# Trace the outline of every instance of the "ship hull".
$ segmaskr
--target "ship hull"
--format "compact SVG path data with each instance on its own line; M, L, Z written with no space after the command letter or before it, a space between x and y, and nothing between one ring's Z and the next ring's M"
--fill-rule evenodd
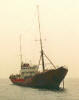
M35 76L23 79L16 79L10 78L10 79L12 82L13 83L17 85L25 86L29 87L42 88L54 89L58 89L60 84L65 77L68 71L66 68L61 67L59 68L58 68L54 70L53 69L51 70L46 71L41 73L37 73Z

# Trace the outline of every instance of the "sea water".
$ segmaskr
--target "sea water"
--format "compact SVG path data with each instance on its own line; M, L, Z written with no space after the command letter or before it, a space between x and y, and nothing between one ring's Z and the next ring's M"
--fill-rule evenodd
M54 90L41 89L37 89L26 87L17 86L12 84L9 79L0 79L0 100L79 100L79 79L66 79L65 82L65 88L63 91L62 89L58 91ZM62 88L62 83L61 86Z

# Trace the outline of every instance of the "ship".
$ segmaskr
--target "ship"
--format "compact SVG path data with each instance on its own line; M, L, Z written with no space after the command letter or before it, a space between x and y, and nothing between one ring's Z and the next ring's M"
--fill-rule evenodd
M56 67L53 63L45 53L43 49L42 39L41 36L40 25L39 10L39 6L37 6L38 18L38 24L39 28L40 40L39 39L40 43L40 46L41 50L40 54L40 58L38 62L38 65L32 65L28 63L24 63L22 59L22 55L21 40L21 35L20 38L20 56L21 62L20 66L21 68L19 74L13 75L15 74L11 74L9 77L9 78L13 84L21 86L30 87L36 88L40 88L44 89L42 88L53 89L59 89L60 87L60 85L63 81L63 89L64 87L64 79L68 71L68 70L69 69L64 66ZM54 68L48 69L45 68L45 63L44 56ZM43 71L42 72L38 71L40 66L40 62L41 63Z

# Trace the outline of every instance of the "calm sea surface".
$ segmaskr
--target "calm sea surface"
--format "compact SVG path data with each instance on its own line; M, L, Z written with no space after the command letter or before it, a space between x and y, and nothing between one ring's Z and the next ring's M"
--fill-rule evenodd
M64 90L57 91L53 91L45 89L41 90L43 89L36 89L24 87L17 86L12 84L8 79L0 79L0 100L79 100L79 79L66 79L65 82L65 90L63 91ZM62 87L62 84L61 85Z

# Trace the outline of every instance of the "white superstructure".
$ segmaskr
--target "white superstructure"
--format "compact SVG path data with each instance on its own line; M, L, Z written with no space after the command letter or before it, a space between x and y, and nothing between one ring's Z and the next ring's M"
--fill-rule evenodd
M26 77L34 76L38 71L38 66L35 65L31 66L28 64L22 64L20 72L21 76L21 78L28 78Z

